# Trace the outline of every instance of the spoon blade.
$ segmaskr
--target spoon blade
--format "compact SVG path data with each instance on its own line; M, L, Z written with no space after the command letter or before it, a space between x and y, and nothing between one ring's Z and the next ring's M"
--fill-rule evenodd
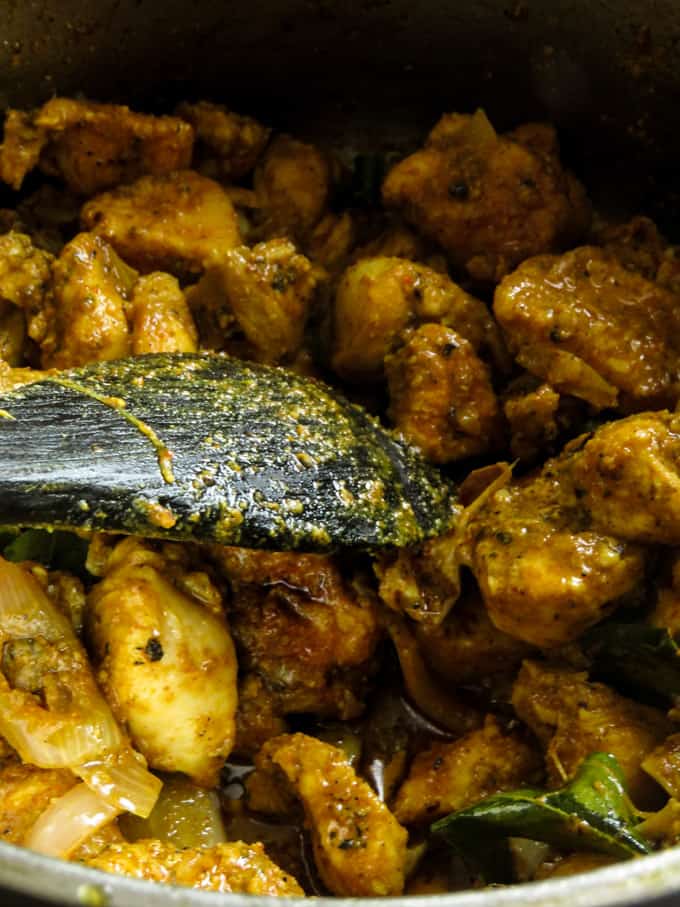
M245 362L218 354L160 354L95 364L55 375L0 395L0 503L0 525L99 530L181 540L205 540L256 548L324 550L339 546L371 549L412 544L450 528L458 511L452 486L414 451L398 441L365 412L322 383L305 379L284 370Z

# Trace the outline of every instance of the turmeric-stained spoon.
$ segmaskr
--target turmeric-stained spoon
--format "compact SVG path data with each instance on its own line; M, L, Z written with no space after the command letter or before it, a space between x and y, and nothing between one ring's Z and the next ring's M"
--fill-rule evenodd
M434 468L380 427L373 418L325 385L279 370L213 354L161 354L95 364L52 376L0 396L0 525L102 530L182 540L207 540L250 547L319 550L340 546L371 548L408 545L450 528L457 510L452 487Z

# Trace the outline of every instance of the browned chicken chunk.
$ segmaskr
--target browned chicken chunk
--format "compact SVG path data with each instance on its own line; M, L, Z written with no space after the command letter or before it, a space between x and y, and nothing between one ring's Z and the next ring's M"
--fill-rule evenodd
M199 784L213 787L234 741L236 702L236 657L225 619L189 593L185 582L182 589L165 557L137 539L131 537L118 545L108 561L104 578L93 587L88 597L88 630L98 668L98 681L115 715L126 726L135 745L154 769L171 772L183 771Z
M523 658L530 654L532 646L496 628L489 617L478 590L474 589L463 594L453 610L440 625L421 622L416 629L416 638L426 663L443 679L454 685L479 682L480 678L489 679L500 673L505 674L516 670Z
M37 126L31 113L8 108L5 117L3 140L0 150L0 179L16 190L20 189L25 176L37 165L47 137L45 130Z
M599 408L620 406L625 410L674 405L679 393L678 376L680 348L675 339L680 324L676 295L630 270L613 257L597 247L586 246L571 251L560 257L542 256L528 260L505 279L495 291L494 312L513 354L526 369L561 392L576 396Z
M53 269L53 294L52 309L38 315L39 322L30 322L30 334L37 339L38 327L44 317L48 332L40 339L43 368L67 368L83 365L89 362L122 358L130 352L130 340L126 309L137 276L136 272L127 266L104 240L93 234L84 233L79 235L64 248Z
M524 259L542 252L554 251L579 238L588 227L590 213L584 191L578 182L561 168L555 131L549 126L531 124L502 136L497 134L482 111L472 115L446 114L429 134L424 148L397 164L388 174L383 187L383 198L386 205L397 210L426 236L438 242L457 266L465 269L475 280L496 282Z
M87 862L92 868L136 878L223 893L234 893L265 896L302 896L302 890L293 877L283 871L267 857L262 843L248 844L240 842L221 843L211 847L178 849L174 845L155 840L143 840L132 843L113 843Z
M407 833L366 782L360 779L343 751L318 739L300 733L271 739L256 757L256 771L284 779L301 802L312 838L316 866L323 881L333 894L349 897L368 897L382 895L399 895L403 892L406 855Z
M346 265L349 257L350 251L356 239L356 228L351 213L346 211L339 215L329 212L322 218L305 241L305 251L311 260L333 276L337 276Z
M642 763L642 767L671 797L680 798L680 734L676 733L666 738L667 739L648 754Z
M398 820L405 825L428 823L442 816L473 804L493 794L527 785L541 779L542 761L537 750L528 744L519 732L504 730L497 720L491 716L486 719L484 727L470 732L452 743L438 743L417 755L410 768L408 776L399 789L394 806L394 812Z
M486 306L460 288L445 275L419 264L401 258L371 258L361 260L346 270L337 288L333 316L333 338L332 367L343 379L355 382L378 380L383 376L383 363L399 336L406 328L422 322L438 322L462 335L474 349L502 369L507 365L507 354L497 326Z
M333 178L333 167L328 157L314 146L294 139L286 135L279 135L270 145L255 172L254 185L257 197L260 229L265 238L285 236L298 241L304 240L321 219L325 212L330 198Z
M159 272L154 272L139 279L135 286L130 303L131 339L131 350L133 355L140 355L148 353L196 352L198 345L198 337L196 327L183 293L177 281L173 276Z
M517 714L531 729L546 749L546 766L551 786L558 787L573 776L584 758L593 751L614 754L623 769L633 801L639 808L652 808L659 805L659 789L642 767L642 762L670 731L670 724L660 711L625 698L601 683L588 683L587 674L562 667L553 667L532 661L526 661L518 677L513 691L512 702Z
M210 335L219 337L221 323L224 336L219 346L223 346L238 325L252 349L254 358L273 363L293 356L301 347L305 326L320 273L305 256L299 254L288 239L275 239L252 247L241 246L226 253L222 262L208 271L190 294L190 304L198 311L200 323L211 322Z
M638 216L622 224L608 224L593 230L593 239L596 244L602 246L605 251L616 258L629 270L637 272L647 279L655 281L661 266L669 250L668 243L660 233L652 220L646 217Z
M583 507L569 470L572 461L568 457L547 462L539 475L508 484L491 495L471 518L466 530L469 562L480 586L489 615L497 628L521 640L546 648L570 642L613 610L621 597L636 590L644 575L644 554L639 548L591 527L592 520Z
M680 415L663 411L658 413L643 413L607 424L598 429L574 459L573 473L583 505L587 507L595 525L619 538L641 542L680 545Z
M17 189L21 186L24 176L38 164L48 174L58 176L75 192L87 195L130 181L149 173L164 173L185 168L190 165L194 135L192 127L176 117L158 117L132 112L128 107L59 98L53 98L37 111L25 114L18 111L9 111L6 122L4 142L0 149L0 177Z
M29 236L11 231L0 237L0 299L24 309L29 318L43 308L45 296L49 293L51 278L51 268L52 256L34 246Z
M214 165L214 176L230 180L239 180L252 171L267 143L271 131L250 117L239 115L221 105L202 101L193 104L183 103L179 105L176 112L179 117L192 125L195 131L199 152L205 149L209 160L203 162L202 170L208 170L208 162Z
M269 688L265 680L255 673L247 673L240 678L238 689L238 707L236 717L236 734L234 746L234 755L240 758L251 760L267 740L285 733L289 730L288 724L281 712L282 706L276 691Z
M164 270L181 275L200 273L203 269L222 260L228 250L241 244L236 214L228 195L219 184L189 169L165 175L145 176L133 183L95 197L83 206L81 216L84 227L105 238L127 262L143 271Z
M382 600L394 611L404 613L414 620L437 625L444 619L460 595L460 559L458 541L455 531L429 540L415 548L382 554L375 560L374 568L379 580L379 593Z
M578 426L584 422L588 414L588 405L573 397L559 394L553 387L529 375L522 375L507 387L502 396L503 413L508 424L511 455L527 465L547 456L557 454L560 437L569 433L574 434Z
M372 672L371 661L380 633L373 601L355 589L344 579L336 562L331 558L319 555L259 552L236 548L215 548L215 555L231 586L230 622L239 653L239 663L242 671L256 673L270 690L281 714L292 712L310 712L347 719L360 714L367 680Z
M490 370L477 356L472 345L457 332L438 324L426 324L403 336L403 345L384 359L390 399L388 414L395 426L408 442L417 446L434 463L445 463L485 453L499 445L504 430L500 410L491 382Z

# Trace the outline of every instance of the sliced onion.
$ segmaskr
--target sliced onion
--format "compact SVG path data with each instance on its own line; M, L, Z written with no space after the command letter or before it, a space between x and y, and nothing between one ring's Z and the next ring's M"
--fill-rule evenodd
M47 855L64 858L70 857L84 841L115 818L122 811L106 802L84 783L77 785L51 804L42 814L33 826L23 842L26 847Z
M106 701L98 688L85 652L68 621L51 602L34 577L22 568L0 558L0 646L11 640L37 638L52 644L58 652L61 670L56 673L47 666L43 678L45 707L29 692L11 688L6 677L0 671L0 733L19 754L22 761L44 768L70 768L81 777L97 802L106 804L108 813L114 810L114 815L126 810L142 817L149 816L163 784L147 770L146 763L127 743Z
M227 841L219 798L216 792L199 787L186 777L179 775L166 777L162 791L154 808L146 819L128 815L121 818L121 830L126 838L131 841L153 838L172 844L181 849L185 848L210 847Z
M149 772L142 756L128 747L102 759L90 761L73 769L91 789L104 801L122 811L127 811L143 818L148 817L155 805L163 785L160 779Z
M65 716L52 713L38 704L32 695L23 691L11 690L4 677L0 674L0 733L18 753L23 761L44 768L69 768L122 746L123 738L112 714L101 711L86 716L80 713Z
M428 718L455 734L462 734L480 725L481 721L480 713L463 702L454 694L440 685L430 672L423 659L416 640L401 617L386 611L386 620L388 631L396 650L403 676L406 691L416 707Z
M0 733L18 752L23 761L45 768L72 767L123 747L124 738L107 703L96 684L86 653L69 622L51 602L36 579L21 567L0 558L0 647L12 640L41 639L57 648L65 668L56 673L52 670L45 670L45 688L47 705L43 706L32 693L12 688L4 675L0 672ZM54 695L48 696L48 684ZM62 696L56 693L61 686Z

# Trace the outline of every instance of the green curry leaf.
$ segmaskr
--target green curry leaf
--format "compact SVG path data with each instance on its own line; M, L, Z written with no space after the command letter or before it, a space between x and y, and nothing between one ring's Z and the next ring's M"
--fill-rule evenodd
M7 560L15 562L35 561L49 568L63 570L82 576L85 571L85 562L88 545L87 541L72 533L64 531L52 531L37 529L29 529L18 534L3 548L2 553Z
M594 753L586 758L572 781L557 791L548 792L532 789L523 789L493 796L465 809L456 812L434 823L432 831L462 853L471 853L477 857L485 851L490 852L490 843L508 837L519 837L545 842L564 849L594 851L622 858L648 853L652 847L635 829L638 819L627 796L622 772L615 757L602 753Z
M642 623L609 622L596 627L585 636L583 641L584 651L595 662L598 672L608 678L624 681L632 689L643 689L654 692L672 700L680 695L680 649L668 629L655 627Z

